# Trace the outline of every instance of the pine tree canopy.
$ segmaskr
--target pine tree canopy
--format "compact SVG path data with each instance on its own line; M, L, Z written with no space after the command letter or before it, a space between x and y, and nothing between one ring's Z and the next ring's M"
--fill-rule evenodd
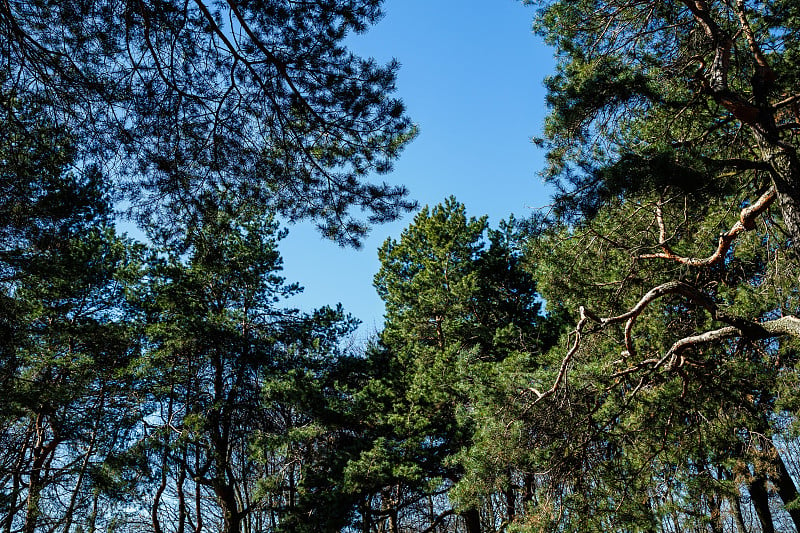
M379 65L350 53L342 43L348 34L364 31L381 16L379 0L327 0L316 2L204 2L143 1L33 2L14 0L0 4L0 92L36 104L44 115L76 136L79 164L102 163L115 181L115 195L129 202L140 222L182 226L194 222L204 197L220 202L233 197L271 206L290 219L308 218L316 220L324 234L343 243L358 244L370 223L391 220L413 205L402 187L369 182L371 174L388 172L396 156L415 131L400 101L393 96L396 64Z
M556 71L546 80L548 115L539 145L547 155L542 175L557 191L548 211L490 226L488 216L473 217L453 196L419 211L403 231L380 246L374 286L385 305L385 324L369 340L352 337L358 322L338 304L304 312L285 303L302 289L282 267L282 221L313 219L326 237L358 247L371 224L391 220L415 206L402 187L378 183L416 132L394 90L397 62L381 65L349 52L347 36L364 31L381 17L381 0L164 0L0 0L0 531L11 533L110 531L253 533L355 531L366 533L632 532L765 533L800 531L800 4L797 0L536 0L535 30L555 51ZM148 234L146 245L115 233L115 211L125 208Z
M796 1L678 1L580 0L530 2L539 6L536 29L557 51L557 72L546 81L550 111L541 145L549 151L544 176L559 189L551 216L541 218L527 255L549 308L571 313L573 326L551 352L529 392L529 430L535 434L562 505L550 515L550 529L772 531L798 528L796 476L785 444L793 439L787 420L793 419L800 319L798 293L800 226L800 165L797 132L800 127L798 71L800 20ZM561 432L552 429L559 419L567 421ZM773 506L779 500L789 511Z

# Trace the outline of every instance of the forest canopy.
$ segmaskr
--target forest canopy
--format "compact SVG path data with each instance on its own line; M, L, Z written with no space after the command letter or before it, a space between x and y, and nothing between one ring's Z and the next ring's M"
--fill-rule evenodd
M366 211L366 222L387 222L414 205L403 188L368 181L377 173L385 173L415 131L400 100L393 95L397 63L382 65L349 52L342 43L349 33L364 31L380 17L380 0L297 2L274 1L258 2L93 1L76 2L11 0L0 5L3 68L0 80L3 99L18 99L36 107L39 115L69 130L78 154L74 164L101 164L113 179L115 195L133 204L132 213L143 223L155 224L154 233L166 233L166 227L195 222L204 202L247 201L270 207L292 220L311 217L329 237L356 245L368 228L359 211ZM3 105L7 120L14 120L14 107Z
M550 209L491 225L452 196L418 211L401 234L380 246L374 285L385 306L385 325L367 342L352 339L358 321L337 304L301 312L286 301L302 290L281 263L282 222L309 219L338 243L359 246L370 225L394 219L415 206L403 187L377 183L417 132L393 88L398 65L357 57L344 46L348 35L364 31L382 15L380 0L165 2L91 0L76 2L0 2L0 528L5 532L147 531L152 533L301 531L426 532L688 531L718 533L800 531L800 360L800 162L796 135L800 127L800 9L793 0L535 0L535 30L556 52L556 71L545 80L549 114L538 145L548 154L542 175L556 190ZM139 243L114 229L122 208L148 236Z
M792 1L637 1L540 2L536 28L557 51L557 72L546 81L551 112L541 144L549 151L545 177L559 189L551 217L541 219L528 253L543 297L571 315L574 328L551 354L551 380L541 379L532 401L544 411L565 410L581 430L552 445L564 463L552 471L565 473L559 484L563 502L554 529L753 531L792 531L798 527L795 419L798 318L798 153L797 7Z

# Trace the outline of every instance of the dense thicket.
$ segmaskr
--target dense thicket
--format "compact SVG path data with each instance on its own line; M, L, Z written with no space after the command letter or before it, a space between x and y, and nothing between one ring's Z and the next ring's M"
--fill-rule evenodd
M277 242L282 236L274 223L259 212L229 214L212 208L205 213L201 232L192 234L182 248L190 250L188 259L171 254L153 261L141 300L146 316L148 349L141 358L157 410L148 418L141 444L148 454L154 492L150 511L153 531L160 532L184 524L205 522L207 528L217 529L216 521L221 521L221 532L277 530L292 513L305 472L304 463L327 434L307 427L318 422L302 410L308 402L321 401L332 386L325 377L337 363L338 344L355 324L339 310L326 308L309 315L277 307L276 303L300 290L296 285L287 285L279 275L280 265ZM216 502L216 510L196 502L207 497ZM300 389L289 395L281 392L288 387ZM310 379L312 387L302 387Z

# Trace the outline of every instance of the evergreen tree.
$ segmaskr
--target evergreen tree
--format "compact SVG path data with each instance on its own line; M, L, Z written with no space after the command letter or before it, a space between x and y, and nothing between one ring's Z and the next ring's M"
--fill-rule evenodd
M391 219L411 206L403 188L367 181L370 172L385 173L414 131L400 101L393 97L396 62L382 66L351 54L343 44L349 34L364 31L381 16L380 0L325 0L309 4L273 0L262 2L91 1L66 3L58 1L34 2L11 0L0 5L0 90L39 102L43 115L74 133L80 164L102 162L118 193L135 202L135 214L144 222L157 223L165 239L202 216L203 203L194 199L215 194L217 203L233 195L271 206L290 219L309 218L316 220L325 234L342 242L358 243L368 224ZM350 214L352 207L366 211L366 222Z
M176 519L180 527L218 528L226 532L280 530L296 511L309 459L315 452L317 420L305 408L324 395L325 375L336 356L341 338L352 330L353 321L339 309L324 308L309 316L275 305L301 289L295 284L287 284L279 274L281 262L276 243L284 234L270 218L255 210L228 213L209 203L201 225L178 251L154 258L148 291L142 295L149 320L146 363L160 422L150 429L142 443L154 471L150 518L154 532L171 528Z
M386 326L380 337L384 348L373 353L385 360L383 385L374 385L375 399L390 410L381 414L375 425L386 428L373 447L351 466L353 472L378 464L386 465L375 475L383 484L374 501L380 505L369 513L388 518L391 528L435 528L449 521L466 531L477 532L496 523L489 503L501 486L512 509L515 488L508 474L515 466L501 459L500 473L487 465L495 459L482 454L475 435L483 435L492 421L491 412L507 399L499 390L513 359L540 351L544 321L532 278L523 270L514 246L517 241L514 223L503 223L500 231L489 231L491 246L486 247L487 219L467 218L464 207L451 197L438 207L423 209L397 241L386 240L379 253L381 267L374 282L386 305Z
M0 121L0 221L0 278L3 312L0 316L0 378L3 394L0 404L0 504L3 531L69 530L74 527L99 528L97 508L100 502L108 508L107 518L113 516L115 493L124 488L125 480L109 472L106 466L123 451L141 412L135 401L136 381L129 367L138 354L137 318L126 301L127 291L139 280L139 250L115 234L110 224L110 207L102 176L96 171L79 172L71 166L74 155L68 133L40 120L36 108L6 97L2 107L7 111Z
M574 328L548 356L522 400L528 432L538 436L538 460L553 476L538 506L540 524L551 530L744 530L754 526L766 531L797 527L800 517L791 505L798 493L783 451L775 445L790 438L785 421L795 414L783 384L794 383L799 319L797 315L798 167L795 134L797 10L790 2L639 2L607 1L543 2L536 27L557 50L558 72L547 81L551 110L542 144L548 148L547 178L560 188L553 213L527 255L547 302L572 314ZM775 494L790 511L769 505Z

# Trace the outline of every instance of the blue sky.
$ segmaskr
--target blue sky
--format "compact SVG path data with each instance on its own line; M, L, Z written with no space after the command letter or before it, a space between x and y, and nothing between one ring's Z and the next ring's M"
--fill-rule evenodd
M531 138L541 134L545 113L543 79L553 71L552 51L530 32L534 10L514 0L387 0L384 5L385 17L366 34L352 37L351 46L355 52L384 62L394 57L401 62L396 89L421 133L402 154L391 174L376 178L407 186L420 205L435 205L451 194L464 204L471 216L488 215L492 226L512 213L520 219L548 202L549 193L537 174L542 167L544 153L532 145ZM285 277L304 286L306 291L287 303L305 310L341 302L345 310L363 321L358 336L364 338L382 329L383 306L371 283L379 265L376 249L389 237L397 238L414 217L413 212L397 222L374 227L362 250L344 249L320 237L310 224L289 225L289 237L281 244Z

